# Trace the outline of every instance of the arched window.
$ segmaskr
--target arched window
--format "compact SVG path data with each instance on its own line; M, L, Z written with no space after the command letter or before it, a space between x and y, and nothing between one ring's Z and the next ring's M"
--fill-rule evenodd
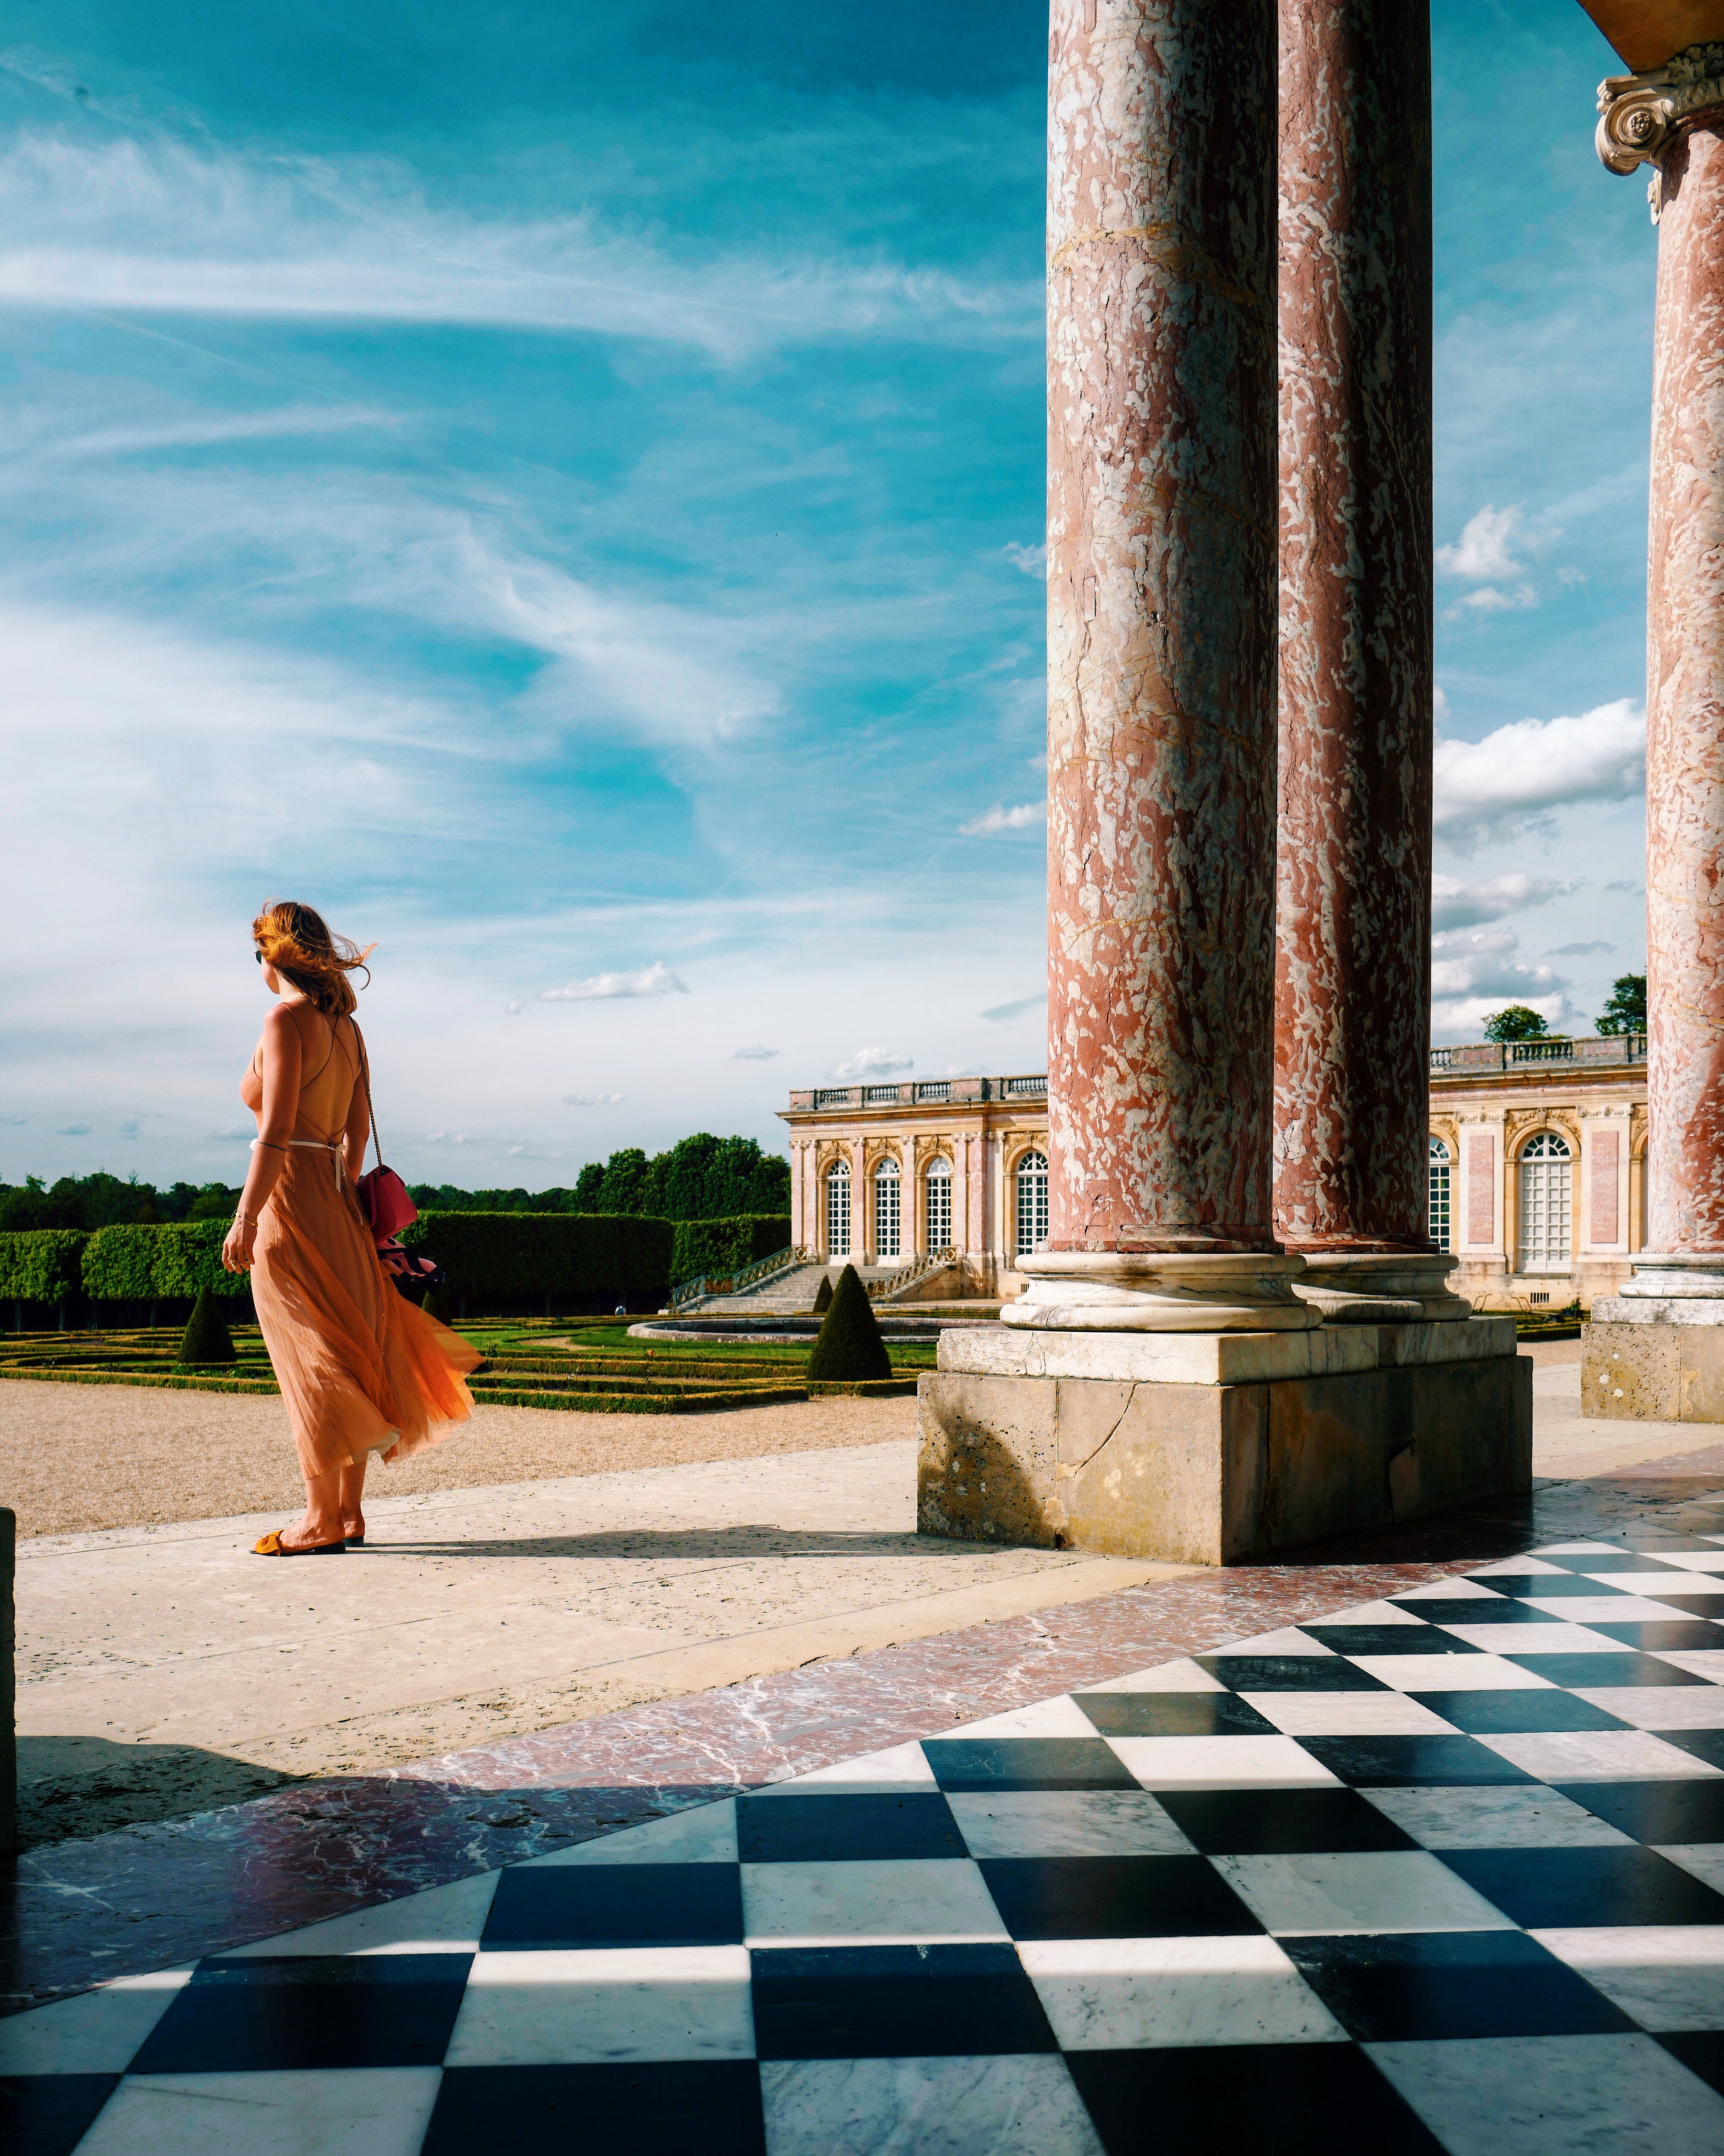
M952 1247L952 1173L951 1163L942 1155L930 1162L925 1178L926 1214L926 1249L932 1252Z
M896 1259L900 1254L900 1169L897 1159L888 1155L878 1163L874 1174L875 1235L874 1245L875 1255L881 1259Z
M1451 1156L1444 1141L1433 1135L1429 1140L1428 1216L1429 1240L1441 1250L1449 1251L1453 1250L1451 1221Z
M826 1246L829 1257L848 1257L850 1253L851 1202L850 1198L850 1169L848 1163L841 1158L832 1166L826 1177Z
M1033 1150L1021 1157L1015 1175L1016 1254L1029 1255L1046 1240L1049 1230L1048 1164L1044 1154Z
M1523 1272L1566 1271L1571 1262L1572 1159L1568 1142L1556 1132L1547 1132L1532 1138L1520 1155L1520 1204L1519 1270Z

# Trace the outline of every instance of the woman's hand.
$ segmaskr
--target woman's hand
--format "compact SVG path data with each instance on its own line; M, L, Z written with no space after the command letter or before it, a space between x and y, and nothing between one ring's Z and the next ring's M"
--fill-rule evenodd
M252 1268L256 1231L255 1222L244 1216L237 1216L233 1221L223 1246L222 1259L224 1268L230 1272L242 1273Z

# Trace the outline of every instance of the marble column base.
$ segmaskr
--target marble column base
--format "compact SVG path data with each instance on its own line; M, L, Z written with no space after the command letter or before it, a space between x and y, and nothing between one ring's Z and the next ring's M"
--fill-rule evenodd
M1083 1251L1039 1251L1016 1262L1029 1283L1022 1297L1002 1309L1001 1322L1013 1327L1103 1332L1301 1332L1322 1323L1321 1314L1298 1299L1291 1285L1306 1270L1303 1258L1282 1253L1122 1253Z
M1643 1250L1633 1256L1633 1275L1615 1296L1598 1299L1590 1314L1596 1323L1724 1327L1724 1254L1671 1253Z
M1698 1302L1699 1315L1691 1315L1680 1301L1633 1301L1623 1296L1599 1299L1582 1332L1582 1411L1593 1419L1724 1424L1724 1305L1709 1299Z
M1080 1339L1056 1332L952 1331L942 1337L939 1369L919 1380L918 1522L921 1532L964 1539L1214 1564L1232 1563L1348 1530L1376 1527L1531 1489L1532 1362L1516 1353L1511 1317L1393 1327L1346 1326L1297 1336L1213 1337L1208 1340Z
M1460 1261L1449 1253L1325 1251L1305 1251L1306 1270L1293 1283L1293 1294L1319 1311L1326 1325L1374 1325L1424 1322L1460 1322L1471 1317L1471 1302L1449 1290L1446 1279Z

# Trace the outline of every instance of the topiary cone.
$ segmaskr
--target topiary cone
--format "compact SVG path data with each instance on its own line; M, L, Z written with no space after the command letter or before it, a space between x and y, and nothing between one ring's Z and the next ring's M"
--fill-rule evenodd
M834 1297L834 1291L830 1273L824 1275L815 1294L812 1307L813 1314L823 1315L830 1309Z
M236 1351L212 1289L208 1285L200 1289L176 1357L176 1363L182 1366L232 1365L237 1360Z
M850 1383L890 1378L890 1363L866 1290L853 1265L847 1264L840 1275L809 1358L807 1374L809 1383Z

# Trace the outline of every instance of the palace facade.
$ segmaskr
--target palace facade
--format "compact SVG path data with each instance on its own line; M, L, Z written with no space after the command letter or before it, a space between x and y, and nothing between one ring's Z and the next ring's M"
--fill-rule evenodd
M1560 1307L1617 1292L1644 1240L1646 1074L1644 1039L1624 1037L1434 1048L1430 1052L1429 1218L1431 1239L1460 1260L1449 1285L1483 1310ZM908 1291L931 1296L1015 1297L1024 1284L1014 1261L1048 1235L1046 1076L1028 1074L793 1091L784 1116L790 1132L793 1242L831 1260L844 1256L867 1270L916 1271Z

